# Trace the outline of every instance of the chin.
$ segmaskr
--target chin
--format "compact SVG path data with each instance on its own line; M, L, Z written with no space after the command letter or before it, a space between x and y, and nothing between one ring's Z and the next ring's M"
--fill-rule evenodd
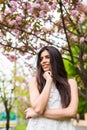
M44 69L44 72L49 71L51 70L48 69Z

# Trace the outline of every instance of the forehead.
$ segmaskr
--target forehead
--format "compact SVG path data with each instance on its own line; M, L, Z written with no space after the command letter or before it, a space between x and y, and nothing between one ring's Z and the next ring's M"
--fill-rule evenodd
M40 57L42 57L50 54L49 53L47 50L45 50L41 53Z

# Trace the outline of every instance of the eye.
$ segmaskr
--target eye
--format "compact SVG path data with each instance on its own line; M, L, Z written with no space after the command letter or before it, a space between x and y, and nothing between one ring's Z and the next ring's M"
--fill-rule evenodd
M40 56L40 63L43 59L42 56L41 58Z
M48 55L45 57L48 59L50 59L50 56Z

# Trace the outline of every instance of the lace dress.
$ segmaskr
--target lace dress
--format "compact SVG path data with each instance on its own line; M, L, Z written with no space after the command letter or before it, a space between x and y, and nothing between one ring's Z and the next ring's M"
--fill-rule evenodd
M75 130L74 126L72 125L71 120L67 119L69 120L61 120L63 121L59 120L55 120L42 117L38 117L40 118L33 118L29 119L29 120L26 130ZM48 103L46 108L60 108L61 106L60 97L59 93L54 84L53 82L52 86L49 99Z

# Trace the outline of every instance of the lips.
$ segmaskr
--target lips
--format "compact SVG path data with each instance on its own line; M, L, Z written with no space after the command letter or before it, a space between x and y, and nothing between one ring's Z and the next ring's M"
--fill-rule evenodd
M42 67L44 70L49 69L49 65L43 65Z

